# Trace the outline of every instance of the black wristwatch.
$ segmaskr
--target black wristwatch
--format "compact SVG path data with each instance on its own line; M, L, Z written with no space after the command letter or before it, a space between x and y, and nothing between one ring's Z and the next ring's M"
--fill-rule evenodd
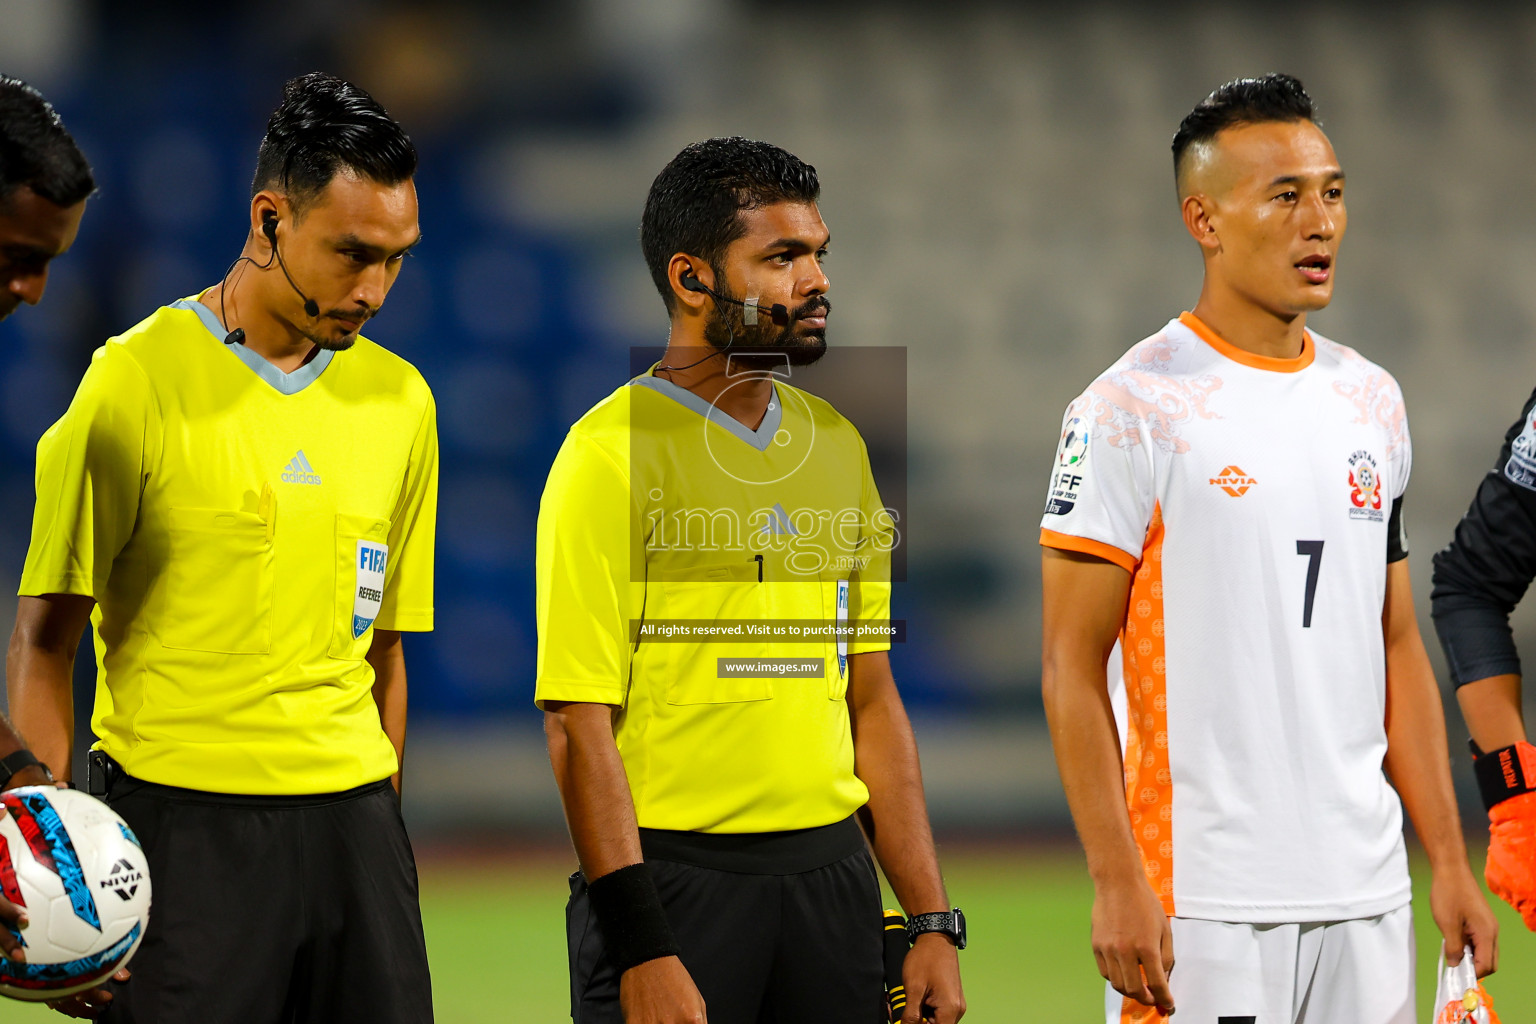
M920 934L937 932L948 936L958 949L965 949L967 944L967 933L965 917L960 908L953 908L949 911L914 915L907 922L905 927L908 941L913 943Z
M8 786L13 776L17 773L29 767L36 766L41 768L47 780L51 784L55 781L50 770L29 750L23 747L0 759L0 791Z

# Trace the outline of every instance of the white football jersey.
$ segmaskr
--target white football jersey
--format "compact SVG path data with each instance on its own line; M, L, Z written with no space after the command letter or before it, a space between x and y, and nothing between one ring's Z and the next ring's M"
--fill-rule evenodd
M1134 573L1126 619L1110 672L1124 753L1127 804L1147 875L1170 916L1253 923L1339 920L1377 916L1410 902L1400 801L1384 776L1386 694L1383 625L1389 518L1409 479L1411 448L1403 400L1394 378L1350 349L1309 333L1297 359L1270 359L1236 349L1188 312L1133 348L1068 407L1042 527L1042 544L1102 556Z

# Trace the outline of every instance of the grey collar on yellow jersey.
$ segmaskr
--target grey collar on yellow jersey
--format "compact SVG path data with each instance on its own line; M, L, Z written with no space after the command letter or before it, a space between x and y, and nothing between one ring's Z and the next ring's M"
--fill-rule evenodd
M281 394L290 395L298 393L320 376L336 354L333 350L322 349L308 362L290 373L284 373L263 357L240 344L221 345ZM222 343L227 333L212 310L195 299L182 299L170 304L169 308L193 311L215 339Z
M781 395L776 383L763 419L755 431L692 392L665 379L648 374L637 377L630 381L631 386L638 385L647 387L669 397L723 428L744 442L761 451L766 451L780 428L783 416Z

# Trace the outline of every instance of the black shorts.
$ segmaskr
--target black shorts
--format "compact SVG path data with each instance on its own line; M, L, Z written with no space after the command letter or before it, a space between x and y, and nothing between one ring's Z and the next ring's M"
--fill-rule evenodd
M703 997L710 1024L882 1024L887 1020L882 960L882 908L874 866L854 819L835 825L792 833L722 836L641 830L643 847L671 925L682 948L681 958ZM593 915L584 879L579 872L570 877L572 895L566 910L574 1024L621 1024L618 975L605 953L603 939Z
M131 980L110 986L115 996L102 1020L114 1024L414 1024L432 1021L431 995L414 860L392 788L387 780L341 793L287 797L231 796L157 785L119 775L107 800L135 831L146 852L153 888L151 916L143 944L129 965Z

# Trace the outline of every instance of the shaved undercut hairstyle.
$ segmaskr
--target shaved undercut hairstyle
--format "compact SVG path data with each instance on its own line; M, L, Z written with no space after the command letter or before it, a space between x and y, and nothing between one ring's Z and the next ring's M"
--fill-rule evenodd
M1223 130L1242 125L1276 122L1316 121L1314 103L1298 79L1284 73L1272 73L1256 78L1243 78L1221 85L1197 105L1182 121L1173 139L1172 147L1176 178L1182 173L1185 154L1194 146L1210 142Z
M641 246L650 274L670 313L676 301L666 271L673 255L682 252L709 262L719 282L723 277L723 259L728 246L746 232L740 217L741 212L781 202L817 203L819 196L819 179L815 168L777 146L740 137L714 138L687 146L663 169L650 187L641 222Z
M71 207L91 196L96 188L91 168L55 110L37 90L20 79L0 74L0 201L7 199L20 187L28 187L39 196L58 207Z
M269 188L286 196L297 217L326 189L338 172L345 170L389 187L412 178L417 168L417 152L406 132L370 94L357 86L324 73L314 72L286 82L282 101L271 116L259 149L251 195Z

